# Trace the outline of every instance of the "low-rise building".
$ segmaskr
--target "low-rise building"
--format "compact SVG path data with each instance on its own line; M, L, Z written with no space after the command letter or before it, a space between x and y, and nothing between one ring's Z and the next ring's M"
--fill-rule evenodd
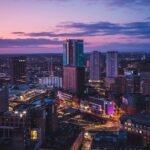
M121 128L122 128L129 132L134 133L138 135L142 135L144 139L144 142L145 146L150 146L150 112L144 112L146 113L142 113L133 115L124 115L120 118Z

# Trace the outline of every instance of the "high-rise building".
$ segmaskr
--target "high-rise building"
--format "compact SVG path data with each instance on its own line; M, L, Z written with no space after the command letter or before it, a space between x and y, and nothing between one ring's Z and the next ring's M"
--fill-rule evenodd
M100 55L101 57L100 52L96 51L93 51L91 55L90 56L90 80L100 80L101 78L101 61L100 63L101 60Z
M114 92L123 94L126 93L127 88L126 87L126 80L124 76L119 76L114 78L114 82L111 84L110 85L110 90Z
M141 81L141 93L144 95L150 95L150 77L149 79L145 79Z
M11 78L11 82L12 84L21 83L25 83L27 80L27 69L26 71L27 62L26 57L13 57L12 59L11 57L10 64Z
M64 66L63 79L63 88L64 90L76 95L76 96L81 97L83 95L84 89L84 67L67 66L66 66Z
M63 68L63 89L67 92L69 92L77 96L77 97L81 97L83 95L84 89L84 82L85 70L83 66L83 40L73 39L69 39L64 42L64 46L63 63L64 67Z
M107 51L106 58L106 77L117 77L118 75L118 53L115 51L109 51L108 53Z
M65 41L63 47L64 51L63 58L63 63L64 67L66 65L77 66L82 67L83 65L83 48L84 50L83 45L83 40L69 39Z
M126 79L126 89L127 87L126 92L129 93L140 93L140 87L141 89L140 83L141 85L141 79L137 69L131 68L125 68L124 71L124 75Z

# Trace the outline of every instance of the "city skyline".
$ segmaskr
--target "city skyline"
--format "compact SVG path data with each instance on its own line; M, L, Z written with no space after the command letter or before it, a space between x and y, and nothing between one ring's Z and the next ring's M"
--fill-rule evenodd
M113 50L120 51L149 51L150 43L150 17L149 15L150 1L146 0L134 0L130 1L110 0L106 2L103 0L92 0L92 2L89 0L79 0L75 1L71 0L32 0L28 1L22 0L0 0L0 17L1 21L0 40L0 54L5 53L55 53L62 52L63 48L62 44L65 39L77 39L79 38L85 40L85 52L90 52L94 50L107 51Z

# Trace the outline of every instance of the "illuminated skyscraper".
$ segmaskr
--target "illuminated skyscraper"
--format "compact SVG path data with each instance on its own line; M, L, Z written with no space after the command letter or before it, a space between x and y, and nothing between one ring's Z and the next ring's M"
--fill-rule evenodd
M109 51L108 53L107 51L106 58L106 77L117 77L118 75L118 53L115 51Z
M101 61L100 63L101 60L100 55L101 57L100 52L96 51L93 51L91 55L90 56L90 80L100 80L101 76Z
M63 57L63 65L66 66L66 65L75 66L82 67L83 65L83 40L69 39L65 41L64 40L64 44L63 46L64 50Z
M64 42L64 44L63 63L64 67L63 68L63 88L64 90L69 92L77 96L82 97L84 90L84 73L85 71L83 65L83 40L69 39Z

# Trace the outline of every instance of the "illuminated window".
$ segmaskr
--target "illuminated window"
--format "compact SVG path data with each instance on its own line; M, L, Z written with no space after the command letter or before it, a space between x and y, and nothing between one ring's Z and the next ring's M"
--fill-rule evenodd
M131 123L128 123L128 126L131 126Z
M131 128L128 128L128 131L131 131Z
M142 131L140 129L139 133L142 134Z
M38 136L37 138L38 135L37 130L32 130L31 133L31 139L33 140L37 140Z

